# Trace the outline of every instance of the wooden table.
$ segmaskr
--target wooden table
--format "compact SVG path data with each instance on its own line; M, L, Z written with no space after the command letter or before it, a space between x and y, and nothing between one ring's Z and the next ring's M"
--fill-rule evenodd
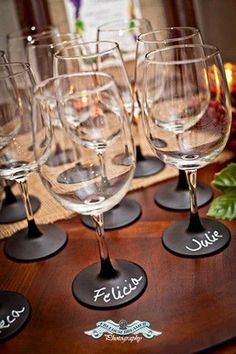
M81 306L74 298L71 291L71 284L77 273L86 266L98 260L98 250L94 232L81 224L79 217L57 223L68 231L69 241L66 247L57 255L44 261L26 264L9 261L2 252L3 241L0 245L0 289L18 291L28 298L32 306L32 316L24 330L15 337L0 345L0 354L70 354L97 353L180 354L195 353L208 348L204 353L236 353L236 341L232 338L236 336L236 222L225 222L232 232L231 244L222 252L214 256L196 259L191 259L175 256L164 249L161 240L163 230L172 222L187 216L187 212L172 212L163 210L154 204L153 197L159 186L157 185L129 194L143 205L142 217L134 224L122 229L106 232L111 257L129 259L143 266L148 276L148 285L144 294L135 302L120 309L109 311L96 311ZM96 328L96 322L110 320L118 323L121 319L130 323L136 320L149 321L151 329L162 332L162 334L151 339L142 338L138 344L137 341L124 343L106 340L104 335L98 339L94 339L83 332ZM199 171L199 181L208 182L212 180L214 172L223 167L215 164ZM200 215L206 215L209 205L200 209Z

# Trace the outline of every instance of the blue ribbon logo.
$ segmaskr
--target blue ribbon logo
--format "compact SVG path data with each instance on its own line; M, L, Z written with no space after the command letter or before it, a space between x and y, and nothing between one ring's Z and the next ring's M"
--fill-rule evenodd
M163 333L159 331L155 331L150 328L150 323L147 321L142 321L136 320L129 324L124 320L122 320L118 323L115 323L115 322L111 320L106 320L108 321L100 321L96 323L96 328L83 332L86 334L93 337L95 339L102 337L104 333L114 334L116 335L123 336L127 336L133 334L141 334L146 338L151 340L154 336L158 336L162 334Z

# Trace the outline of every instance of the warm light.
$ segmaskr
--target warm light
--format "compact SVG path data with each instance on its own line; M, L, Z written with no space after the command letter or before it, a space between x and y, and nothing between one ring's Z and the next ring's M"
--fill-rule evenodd
M211 93L214 94L214 98L219 99L219 98L221 94L221 85L220 74L219 70L216 65L213 65L209 67L209 70L207 74L209 75L210 83L210 85Z
M224 65L226 76L227 81L230 95L232 107L235 108L236 106L236 95L235 97L236 89L236 65L231 63L226 63Z
M74 104L73 102L74 107L78 110L80 110L84 109L88 107L88 97L84 96L83 96L79 99L74 100Z
M218 90L217 94L220 94L220 88L221 86L219 76L219 70L215 64L213 67L213 68L215 80L217 90Z
M233 80L233 76L231 68L230 68L225 65L225 69L226 77L228 85L229 85L231 84Z
M75 85L71 84L69 89L69 93L70 95L74 93L74 86Z
M87 97L83 96L82 99L83 104L86 105L87 105L88 100Z
M227 144L227 147L235 153L236 145L236 94L236 65L231 63L225 63L224 65L226 76L227 81L230 95L231 106L232 110L232 123L230 137Z
M236 85L236 65L234 65L230 63L226 63L224 66L226 75L226 77L229 88L235 83Z

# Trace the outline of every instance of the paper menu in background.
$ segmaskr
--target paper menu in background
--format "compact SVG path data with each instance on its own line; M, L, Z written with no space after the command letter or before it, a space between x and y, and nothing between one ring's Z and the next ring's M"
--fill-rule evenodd
M116 19L127 19L136 17L137 18L141 18L141 11L140 7L139 0L64 0L65 7L68 20L69 28L70 32L79 32L83 35L83 39L87 41L96 40L97 34L97 30L98 26L104 23L109 22Z

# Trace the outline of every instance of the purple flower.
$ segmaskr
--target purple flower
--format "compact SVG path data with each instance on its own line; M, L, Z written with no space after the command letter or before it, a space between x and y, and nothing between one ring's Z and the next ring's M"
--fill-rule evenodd
M76 19L79 18L79 12L81 4L81 0L70 0L73 5L74 5L75 9L75 17Z

